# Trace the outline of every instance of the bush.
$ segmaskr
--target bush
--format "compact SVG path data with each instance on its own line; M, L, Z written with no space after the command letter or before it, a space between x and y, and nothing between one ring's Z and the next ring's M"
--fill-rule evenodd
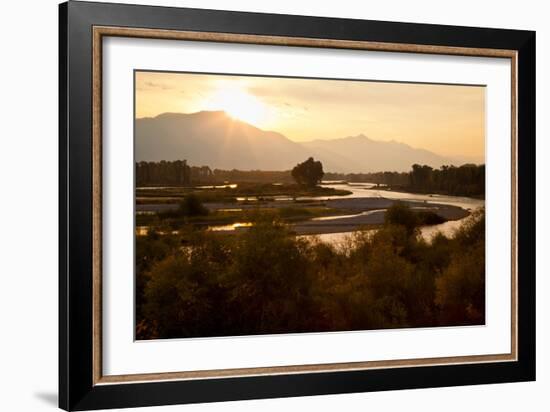
M419 220L416 214L405 204L399 201L394 203L391 207L386 210L385 217L385 225L399 225L405 227L406 231L409 236L414 233L416 228L419 224Z
M146 300L144 307L145 317L149 320L149 324L154 325L155 337L160 338L211 336L225 333L224 324L225 312L220 310L226 300L221 282L227 261L227 253L219 239L210 236L204 237L198 235L192 241L193 247L187 248L185 252L179 248L172 254L156 264L151 271L144 295Z
M248 315L246 319L239 325L239 329L255 333L281 333L288 330L297 331L305 326L303 321L309 305L310 288L314 280L310 278L310 263L306 252L307 244L290 235L286 227L276 221L272 222L265 221L258 223L240 237L233 254L233 263L228 271L232 289L231 302L238 313Z
M181 216L193 217L194 216L201 216L208 215L209 211L202 203L198 196L194 195L195 194L190 194L183 199L179 206L178 211Z
M278 209L278 213L281 218L286 218L307 217L312 216L312 212L305 208L289 207L283 207Z
M414 235L416 215L404 205L396 204L389 213L386 224L376 232L356 232L342 248L335 248L319 241L311 242L296 237L273 215L258 215L253 226L239 234L227 235L198 230L176 235L153 235L141 237L138 244L138 293L136 319L139 339L197 337L333 331L482 324L485 319L485 264L484 211L473 213L451 239L439 234L429 243Z
M445 219L436 213L429 211L422 211L417 213L417 218L420 225L435 225L440 224L446 222L446 219Z
M455 235L455 249L451 257L451 261L436 282L437 286L436 303L440 309L440 323L445 325L482 324L485 320L485 218L484 211L482 210L471 215L469 219L462 225Z

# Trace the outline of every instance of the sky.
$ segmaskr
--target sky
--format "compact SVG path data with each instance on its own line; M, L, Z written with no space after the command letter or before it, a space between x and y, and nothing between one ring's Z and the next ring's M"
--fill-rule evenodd
M485 86L469 86L316 79L307 79L249 76L237 76L183 73L149 72L138 71L135 78L136 92L136 118L152 117L165 112L192 113L205 110L223 110L233 117L251 124L261 129L279 132L294 141L308 141L318 139L332 139L363 134L374 140L403 142L413 147L426 149L441 155L483 158L485 151Z

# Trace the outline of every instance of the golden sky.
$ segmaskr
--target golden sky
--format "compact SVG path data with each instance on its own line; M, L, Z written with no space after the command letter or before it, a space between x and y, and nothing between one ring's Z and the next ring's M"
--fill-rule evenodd
M152 72L136 72L136 118L152 117L165 112L191 113L206 110L224 110L230 115L262 129L276 131L295 141L307 141L317 139L331 139L364 134L372 139L386 141L395 140L417 148L423 148L445 156L471 156L483 159L485 148L485 88L481 86L465 86L331 80L280 78Z

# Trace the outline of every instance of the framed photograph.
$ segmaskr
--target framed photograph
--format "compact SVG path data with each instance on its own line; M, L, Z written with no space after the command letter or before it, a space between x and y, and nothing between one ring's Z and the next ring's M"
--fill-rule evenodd
M59 276L60 316L60 408L81 410L535 380L535 32L525 31L81 2L60 4L60 272Z

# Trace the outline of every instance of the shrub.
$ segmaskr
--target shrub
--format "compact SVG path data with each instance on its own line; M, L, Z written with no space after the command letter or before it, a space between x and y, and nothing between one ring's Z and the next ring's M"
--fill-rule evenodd
M274 215L262 214L257 216L253 226L239 234L225 235L199 230L173 235L153 234L139 238L138 247L137 333L139 339L331 331L480 324L485 321L485 263L484 210L473 213L451 239L439 234L429 243L415 236L414 213L407 206L396 204L390 213L385 226L374 232L357 232L341 247L336 248L318 241L310 242L296 237Z
M417 213L417 218L420 225L435 225L440 224L446 222L446 219L442 217L436 213L431 211L422 211Z
M416 228L419 224L418 216L405 204L399 201L394 203L391 207L386 210L385 217L385 225L399 225L405 227L406 231L409 236L414 233Z
M437 288L436 303L440 309L440 323L449 325L478 324L485 322L485 211L481 210L471 215L456 233L454 239L456 245L449 264L442 274L436 281Z
M191 217L196 216L201 216L208 215L209 211L202 203L198 196L194 194L190 194L183 199L179 206L178 211L180 215L185 216Z

